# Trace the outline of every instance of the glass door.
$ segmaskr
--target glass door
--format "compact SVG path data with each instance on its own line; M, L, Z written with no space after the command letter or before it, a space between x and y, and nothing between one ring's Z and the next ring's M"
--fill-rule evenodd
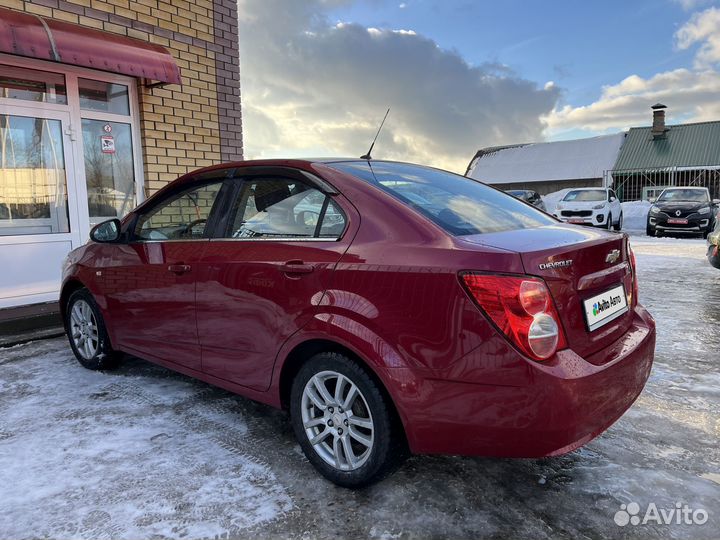
M13 114L0 114L0 236L19 235L70 233L67 185L67 172L64 148L62 120L51 118Z
M131 111L130 104L130 89L128 85L85 78L77 78L81 122L86 198L88 206L89 227L113 217L122 218L136 206L137 200Z
M0 104L0 243L3 253L3 270L0 274L0 308L17 303L20 299L38 301L52 300L57 295L61 261L68 251L80 245L81 241L77 212L70 140L70 113L23 106Z

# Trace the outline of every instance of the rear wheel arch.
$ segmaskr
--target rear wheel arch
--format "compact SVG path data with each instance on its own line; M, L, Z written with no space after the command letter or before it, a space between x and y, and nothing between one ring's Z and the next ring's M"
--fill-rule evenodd
M303 365L315 355L322 352L335 352L350 358L366 371L368 375L376 384L392 408L393 419L407 442L407 437L401 415L393 397L388 391L385 384L381 378L371 366L371 364L354 351L347 347L335 341L327 339L310 339L295 346L286 357L280 372L278 387L281 406L284 411L289 409L291 391L293 381Z

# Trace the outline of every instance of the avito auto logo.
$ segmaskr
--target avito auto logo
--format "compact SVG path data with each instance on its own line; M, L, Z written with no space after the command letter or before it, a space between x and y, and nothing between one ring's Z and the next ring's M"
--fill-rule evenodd
M593 315L596 316L604 311L621 303L621 296L615 296L607 300L601 300L593 304Z

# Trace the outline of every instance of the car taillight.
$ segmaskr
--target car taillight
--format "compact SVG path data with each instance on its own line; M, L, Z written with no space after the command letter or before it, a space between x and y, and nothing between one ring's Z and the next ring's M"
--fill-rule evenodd
M637 270L636 259L633 251L628 242L627 251L628 249L630 263L631 267L632 281L632 298L630 303L629 301L629 305L633 306L637 305L638 301L638 285Z
M546 284L541 279L528 276L514 276L471 273L461 273L462 282L477 304L512 343L532 359L540 361L548 359L558 350L567 347L557 312Z

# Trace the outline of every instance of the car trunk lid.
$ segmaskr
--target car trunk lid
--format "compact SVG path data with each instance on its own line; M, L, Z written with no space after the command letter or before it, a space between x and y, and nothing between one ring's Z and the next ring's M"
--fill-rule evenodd
M526 274L543 278L550 289L563 326L569 347L582 356L587 358L620 338L631 325L633 278L626 236L599 230L560 224L543 227L468 236L462 237L463 241L515 251L520 255ZM584 302L621 286L624 288L625 298L629 309L623 313L615 313L605 321L588 321ZM602 357L595 362L604 362Z

